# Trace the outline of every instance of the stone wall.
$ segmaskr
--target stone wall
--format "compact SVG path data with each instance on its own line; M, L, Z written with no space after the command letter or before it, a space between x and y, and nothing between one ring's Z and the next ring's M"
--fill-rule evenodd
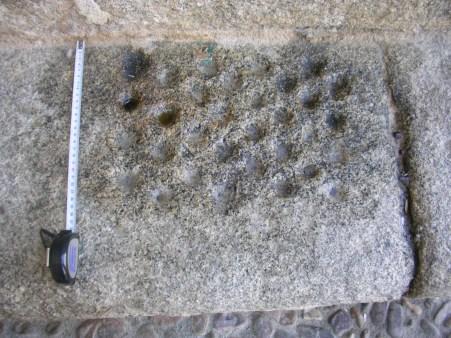
M128 41L141 38L163 40L218 40L227 41L246 40L254 42L275 43L285 42L300 32L312 30L353 33L358 32L415 32L450 29L450 3L446 0L425 1L394 0L374 1L325 1L321 0L245 1L234 0L222 1L184 1L178 0L162 1L86 0L42 1L22 0L24 1L5 1L0 4L0 43L10 45L33 43L60 44L81 36L93 41L109 43Z

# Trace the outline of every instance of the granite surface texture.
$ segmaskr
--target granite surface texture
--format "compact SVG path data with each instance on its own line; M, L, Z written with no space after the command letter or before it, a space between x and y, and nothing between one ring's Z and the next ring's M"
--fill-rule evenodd
M119 41L127 41L139 38L162 40L217 40L231 41L243 39L253 42L279 43L295 36L296 32L303 32L312 29L333 32L388 32L392 36L393 32L449 31L451 24L451 6L449 0L419 1L403 0L399 1L391 0L375 1L371 0L357 1L292 0L272 1L267 0L245 1L233 0L199 1L169 0L171 1L83 0L43 1L23 0L21 1L3 1L0 5L0 43L8 47L22 43L54 45L72 41L76 38L83 37L109 44Z
M393 46L387 48L387 57L389 61L392 84L400 114L405 122L405 136L408 140L406 151L406 169L409 174L410 198L410 209L418 256L418 270L411 294L435 296L449 295L451 291L451 229L450 225L451 213L449 206L451 202L450 186L451 168L451 35L447 34L419 40L400 49Z
M115 317L159 314L182 315L215 312L304 308L331 304L376 301L398 298L407 291L414 274L414 252L397 173L397 146L392 134L393 111L387 92L387 70L383 47L372 44L312 44L300 40L281 47L223 46L211 43L153 43L140 50L127 47L87 48L83 102L78 217L82 246L78 280L72 288L55 285L43 263L45 253L38 235L41 226L56 231L64 226L67 147L70 112L73 51L63 48L10 50L1 50L0 117L4 129L0 137L0 186L1 204L0 223L4 233L0 239L1 317Z

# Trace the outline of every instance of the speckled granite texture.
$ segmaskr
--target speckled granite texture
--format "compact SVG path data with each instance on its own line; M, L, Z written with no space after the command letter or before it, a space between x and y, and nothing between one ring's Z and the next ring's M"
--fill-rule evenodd
M88 48L86 62L81 137L79 224L82 243L79 278L74 287L56 287L44 266L44 252L37 233L41 227L57 230L64 226L66 164L73 56L67 49L1 51L0 107L2 128L0 158L1 227L0 254L2 316L22 317L94 317L163 314L175 315L231 311L285 309L398 298L406 291L413 276L414 260L396 169L397 150L391 131L383 50L379 45L309 44L303 41L280 47L226 47L205 43L148 45L141 52L124 48Z
M419 39L416 43L408 44L402 50L392 45L387 51L392 77L392 86L396 95L397 105L405 121L409 147L407 151L407 167L410 174L411 212L418 251L418 271L412 291L414 295L438 296L451 294L451 229L450 225L451 213L449 206L451 202L450 186L451 168L451 34L444 34L425 39Z
M390 38L397 32L444 31L451 27L450 1L446 0L420 1L400 0L362 0L358 1L288 0L271 1L267 0L244 1L234 0L199 1L170 0L160 1L96 0L76 0L44 1L23 0L19 1L3 1L0 5L0 43L9 46L19 43L42 43L52 45L82 37L110 44L137 38L178 41L183 40L220 40L226 42L244 40L254 43L263 42L272 44L286 42L297 34L316 30L330 32L355 33L367 32L371 33L386 32Z

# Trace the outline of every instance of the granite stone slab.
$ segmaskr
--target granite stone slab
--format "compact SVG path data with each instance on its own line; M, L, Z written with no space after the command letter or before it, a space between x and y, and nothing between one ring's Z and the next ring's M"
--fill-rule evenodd
M96 0L75 0L45 1L22 0L20 1L3 1L0 5L0 44L8 47L17 43L53 45L71 41L75 38L84 37L111 44L132 39L183 40L211 39L216 40L232 41L243 39L250 42L277 43L288 40L300 32L312 29L321 31L350 33L373 32L412 32L449 30L451 26L450 4L448 0L420 1L400 0L362 0L358 1L288 0L273 1L267 0L246 1L232 0L198 1L167 0L163 1Z
M413 276L413 252L402 212L403 206L396 168L396 151L390 130L383 52L377 45L312 45L301 42L281 47L223 47L212 43L172 44L152 44L140 51L125 47L87 48L82 117L78 219L82 245L78 280L73 287L57 286L44 265L44 251L38 235L40 227L57 230L64 226L66 170L73 59L72 50L56 49L1 50L0 107L0 160L1 229L0 246L0 315L19 317L75 317L84 318L158 314L183 315L212 312L301 308L341 303L377 301L400 297L407 289Z
M414 43L388 48L388 55L391 61L393 85L400 111L406 121L406 127L409 139L407 153L408 170L410 175L411 211L418 255L418 269L411 294L424 297L433 296L445 296L451 294L451 231L450 224L451 212L449 207L451 203L450 191L451 163L451 34L443 34L420 40Z

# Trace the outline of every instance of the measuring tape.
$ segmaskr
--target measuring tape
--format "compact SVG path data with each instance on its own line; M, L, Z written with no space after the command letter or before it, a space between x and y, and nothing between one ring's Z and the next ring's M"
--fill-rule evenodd
M56 282L66 284L73 284L77 273L78 261L79 237L77 233L76 214L79 147L80 121L83 77L83 70L85 47L84 41L77 41L76 48L71 115L71 123L69 147L68 174L67 196L66 219L66 225L65 229L56 234L41 228L40 235L46 251L46 264L49 268L53 277Z

